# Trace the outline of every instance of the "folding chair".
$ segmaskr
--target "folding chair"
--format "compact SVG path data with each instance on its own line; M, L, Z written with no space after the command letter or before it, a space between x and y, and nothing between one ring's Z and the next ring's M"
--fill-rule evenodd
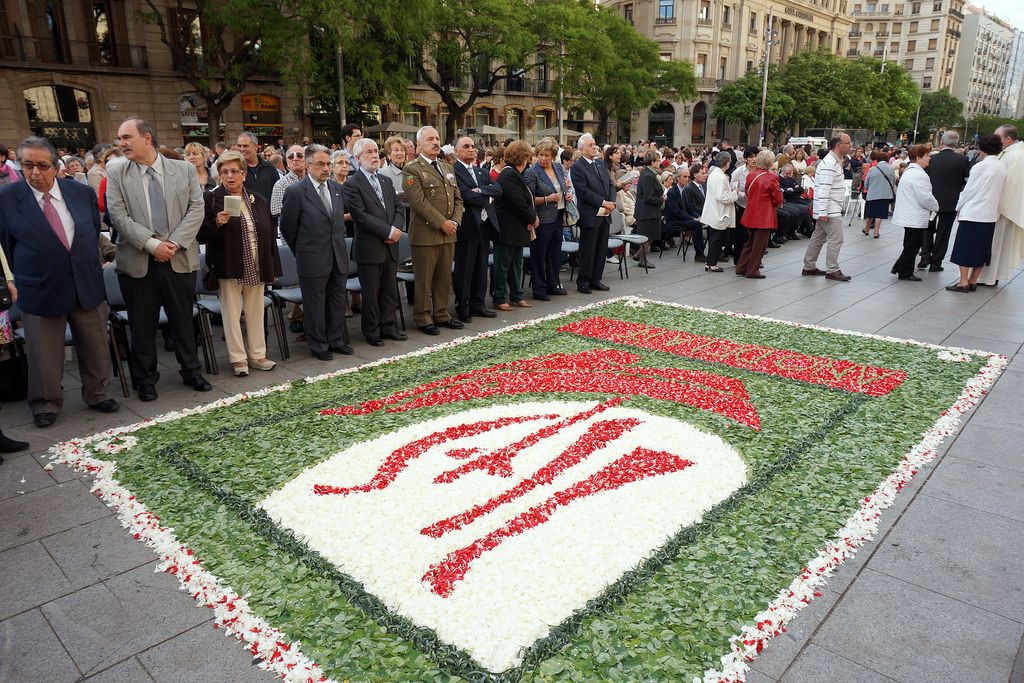
M281 344L282 358L286 360L290 358L290 351L285 331L284 310L287 303L302 305L302 294L298 279L296 262L294 254L286 244L280 244L279 249L279 254L282 267L282 275L276 279L272 287L267 293L273 302L275 325L280 332L279 340Z

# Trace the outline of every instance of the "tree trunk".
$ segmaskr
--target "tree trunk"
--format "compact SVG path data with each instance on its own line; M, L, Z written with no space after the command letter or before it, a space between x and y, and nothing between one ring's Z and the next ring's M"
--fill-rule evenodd
M598 128L596 138L601 144L612 142L606 138L608 127L608 123L611 116L611 111L607 109L597 111L598 115Z
M207 107L208 127L208 145L211 150L215 147L216 143L220 141L220 123L222 115L227 106L225 103L219 103L212 97L203 97Z

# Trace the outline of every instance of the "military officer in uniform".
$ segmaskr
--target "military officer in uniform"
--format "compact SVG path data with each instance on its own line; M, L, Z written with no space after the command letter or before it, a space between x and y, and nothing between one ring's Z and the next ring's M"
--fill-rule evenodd
M457 231L463 215L463 203L452 167L438 157L441 150L439 133L433 127L425 126L416 133L419 155L403 167L405 196L411 211L408 233L411 247L413 271L415 277L414 320L419 330L429 335L439 335L441 326L460 330L464 325L452 316L448 308Z

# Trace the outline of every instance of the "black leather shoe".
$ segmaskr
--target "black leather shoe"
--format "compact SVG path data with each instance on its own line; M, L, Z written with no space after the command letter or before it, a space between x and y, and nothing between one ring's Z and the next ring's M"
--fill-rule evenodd
M304 332L304 328L303 321L299 320L289 322L289 331L296 334L300 334Z
M901 275L897 278L900 280L909 281L920 281L923 279L913 274L908 275Z
M368 343L372 346L376 347L380 347L384 346L384 341L380 338L371 338L367 339Z
M454 319L450 319L436 324L437 327L444 327L457 330L459 329L463 329L464 327L463 323Z
M934 266L934 265L929 267L929 272L941 272L945 269L940 265L941 266Z
M567 290L561 287L559 287L547 293L551 295L563 296L568 294Z
M343 355L352 355L354 352L351 346L346 344L343 344L339 346L329 346L329 352L331 352Z
M146 402L156 400L158 395L154 385L143 384L138 387L138 398L142 401Z
M34 414L34 422L37 427L42 428L48 427L55 423L57 417L55 413L47 412Z
M591 294L593 292L592 291L590 287L586 285L577 285L577 291L581 293L587 294Z
M918 269L922 269L922 270L928 267L929 267L929 261L925 259L919 262L917 266Z
M535 300L544 301L550 301L551 299L549 295L545 294L534 294L532 298Z
M590 289L598 291L610 291L610 287L599 281L598 282L594 282L590 284Z
M333 360L333 354L329 351L323 351L321 352L312 352L312 356L317 359L323 361L329 361Z
M497 316L497 313L489 309L483 308L478 309L471 309L470 313L473 315L485 318L493 318Z
M420 326L417 328L422 332L429 335L440 335L440 330L436 325L432 324Z
M472 316L467 312L460 312L456 314L456 319L463 323L472 323Z
M13 453L26 450L29 448L30 444L27 442L19 441L9 438L0 431L0 453ZM0 463L2 463L2 458L0 458Z
M404 341L408 340L408 336L403 333L399 332L390 332L388 333L383 333L382 336L383 339L388 339L396 341Z
M90 407L95 410L105 413L112 413L117 411L120 409L120 405L115 399L107 399L95 405Z
M192 387L195 391L206 392L212 390L212 386L201 374L196 374L190 378L183 380L184 385Z

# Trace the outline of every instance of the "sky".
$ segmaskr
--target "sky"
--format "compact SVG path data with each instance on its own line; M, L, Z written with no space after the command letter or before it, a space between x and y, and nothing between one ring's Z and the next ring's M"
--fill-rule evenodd
M982 6L1000 18L1006 20L1016 28L1024 30L1024 3L1020 0L986 0L979 2L973 2L972 4Z

